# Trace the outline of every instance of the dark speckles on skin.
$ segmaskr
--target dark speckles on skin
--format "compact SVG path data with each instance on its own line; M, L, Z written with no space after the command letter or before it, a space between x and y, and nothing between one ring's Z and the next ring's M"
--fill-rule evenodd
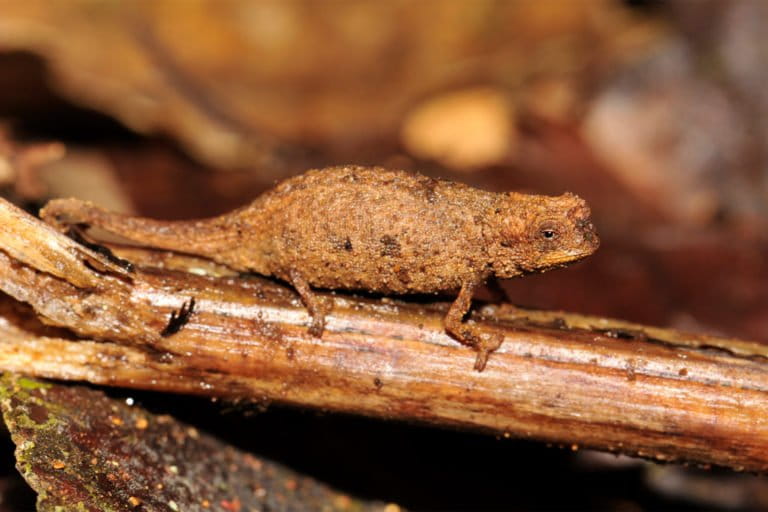
M396 274L398 278L402 283L406 285L410 283L412 279L411 278L410 272L406 269L401 267L396 272Z
M334 250L340 251L353 252L353 245L349 237L344 237L330 236L330 243Z
M375 379L374 377L373 383L377 390L377 391L381 389L383 387L383 383L380 378L376 377Z
M400 257L401 253L401 248L400 244L397 239L389 235L384 235L386 236L381 237L380 242L382 243L381 256Z
M303 182L298 181L294 181L289 184L285 187L284 192L287 193L293 191L305 190L307 188L307 184Z

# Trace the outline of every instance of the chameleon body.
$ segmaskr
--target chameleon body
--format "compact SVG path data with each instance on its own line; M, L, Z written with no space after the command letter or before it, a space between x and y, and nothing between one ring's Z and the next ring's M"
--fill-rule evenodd
M388 294L425 293L459 291L444 320L448 333L479 351L475 368L482 371L489 353L500 345L502 336L463 321L475 289L491 277L509 278L559 267L591 255L599 245L586 203L572 193L552 197L511 192L493 193L461 184L402 171L350 166L309 171L280 183L248 205L215 218L189 221L161 221L112 213L86 202L73 199L52 200L40 213L45 220L64 229L71 224L85 224L103 229L144 245L203 256L237 270L277 277L294 285L312 316L311 332L319 336L323 332L326 310L311 288L363 290Z

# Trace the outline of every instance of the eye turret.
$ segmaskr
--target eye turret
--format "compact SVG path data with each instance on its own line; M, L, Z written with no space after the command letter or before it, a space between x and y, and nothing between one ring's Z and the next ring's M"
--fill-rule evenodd
M541 222L537 228L536 237L540 240L546 242L553 242L559 238L560 232L560 228L557 223L551 220Z

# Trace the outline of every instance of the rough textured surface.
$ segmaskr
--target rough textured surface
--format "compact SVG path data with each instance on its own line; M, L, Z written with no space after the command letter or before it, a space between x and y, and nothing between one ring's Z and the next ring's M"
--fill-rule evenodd
M216 510L233 512L252 510L289 511L301 510L330 512L397 511L400 507L360 502L274 463L242 452L168 416L157 416L88 388L59 385L6 374L0 381L0 404L6 424L16 445L17 466L29 484L38 492L38 511L80 510L100 512L134 510L175 511Z
M84 224L104 229L145 245L204 256L233 268L281 278L295 285L314 317L313 332L322 333L325 312L308 286L390 293L427 293L462 290L446 318L446 329L463 342L476 346L479 352L476 368L482 370L488 352L498 347L500 339L461 322L469 307L473 290L490 276L509 278L559 267L592 254L599 245L586 203L572 194L554 197L513 193L492 193L451 182L399 171L351 166L315 170L285 181L244 208L211 220L185 222L164 222L109 213L91 204L72 199L51 201L40 213L45 220L57 225Z

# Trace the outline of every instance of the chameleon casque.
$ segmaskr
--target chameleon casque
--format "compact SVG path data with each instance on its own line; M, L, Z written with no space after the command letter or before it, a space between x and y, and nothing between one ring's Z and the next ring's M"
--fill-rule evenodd
M599 244L586 202L571 192L555 197L508 192L496 193L403 171L353 166L343 166L310 171L283 181L246 206L217 217L187 221L162 221L113 213L77 199L52 199L41 212L41 218L63 230L76 223L97 227L147 246L202 256L236 270L272 276L290 283L299 293L312 318L310 333L322 336L327 310L312 288L372 291L385 294L459 292L443 320L447 333L478 351L475 368L482 372L490 353L504 341L502 335L463 320L470 307L474 291L489 278L511 278L564 266L592 254Z

